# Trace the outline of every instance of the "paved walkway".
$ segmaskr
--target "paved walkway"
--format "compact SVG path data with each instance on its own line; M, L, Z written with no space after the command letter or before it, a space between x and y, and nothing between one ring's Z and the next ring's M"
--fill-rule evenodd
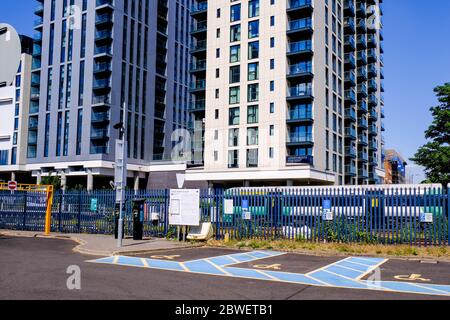
M100 256L123 255L163 250L177 249L196 246L195 244L178 242L170 240L157 238L145 239L141 241L134 241L131 239L124 239L122 248L117 248L117 241L113 236L109 235L74 234L53 233L49 236L45 236L45 234L41 232L15 231L6 230L0 230L0 234L5 236L24 237L40 237L45 238L68 239L73 240L79 244L74 249L74 251L84 254Z

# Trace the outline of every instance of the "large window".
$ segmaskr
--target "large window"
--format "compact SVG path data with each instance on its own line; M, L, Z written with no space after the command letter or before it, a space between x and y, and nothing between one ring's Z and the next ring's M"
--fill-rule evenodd
M249 39L258 37L259 35L259 20L255 20L257 21L253 21L249 22L248 27L248 37Z
M258 127L252 127L247 129L247 145L250 146L254 146L258 145L259 141L259 131Z
M259 85L257 84L251 84L249 85L248 86L248 102L254 102L259 100Z
M258 123L259 119L259 108L256 104L256 106L249 106L247 112L247 123L249 124L253 124Z
M250 60L254 59L258 59L259 57L259 41L253 41L255 42L250 42L248 45L248 59Z
M249 18L251 18L259 16L260 6L260 1L258 0L249 0Z
M231 22L238 21L241 19L241 6L242 5L239 4L231 6L230 15L230 20Z
M238 168L239 166L239 151L237 150L230 150L228 153L228 168Z
M238 25L234 25L230 27L230 42L234 42L242 40L241 39L241 26L239 23Z
M229 93L229 104L238 104L240 101L240 87L231 87Z
M251 81L258 80L259 76L259 63L250 63L248 66L248 81Z
M240 81L240 67L239 65L237 66L230 67L230 78L229 82L232 83L239 83Z
M236 46L231 46L230 51L230 63L240 62L240 45L234 45Z
M229 130L229 147L238 147L239 145L239 130L238 128L234 128Z
M229 113L229 125L239 125L240 121L240 108L238 107L236 108L230 108Z
M250 168L258 167L258 149L251 149L247 150L247 167Z

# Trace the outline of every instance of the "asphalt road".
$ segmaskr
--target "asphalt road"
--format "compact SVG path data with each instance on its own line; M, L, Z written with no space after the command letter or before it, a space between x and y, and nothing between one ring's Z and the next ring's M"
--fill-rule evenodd
M95 259L95 257L82 255L71 251L75 245L71 240L62 240L35 238L10 238L0 236L0 299L33 299L44 300L77 299L87 300L96 299L192 300L285 300L334 299L342 300L379 299L445 299L445 297L365 291L331 288L323 288L304 285L219 277L184 273L89 263L85 261ZM300 272L321 265L325 265L337 258L323 258L307 259L297 265L291 256L286 261L287 269ZM67 290L66 281L69 276L66 272L67 268L74 265L79 266L81 270L81 290ZM198 251L198 256L209 255L207 251Z

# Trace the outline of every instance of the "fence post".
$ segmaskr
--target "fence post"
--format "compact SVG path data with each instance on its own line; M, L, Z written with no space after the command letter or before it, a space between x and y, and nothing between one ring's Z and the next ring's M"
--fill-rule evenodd
M165 189L164 192L165 205L164 206L164 237L166 237L168 233L169 221L168 211L169 201L169 196L170 194L168 189Z
M58 219L58 230L60 234L62 231L62 212L63 198L63 194L60 190L59 192L60 192L59 202Z
M24 206L23 213L22 230L25 231L26 229L26 223L27 207L27 191L24 191Z
M447 227L448 231L447 236L448 245L450 246L450 185L448 185L446 191L447 189Z
M82 192L80 189L78 196L78 227L77 225L78 229L78 233L81 233L81 208L82 196L81 192Z
M219 240L220 238L221 233L220 226L220 222L221 212L219 212L221 205L223 202L223 189L216 189L215 193L216 203L216 210L215 214L216 214L215 220L216 226L216 240Z

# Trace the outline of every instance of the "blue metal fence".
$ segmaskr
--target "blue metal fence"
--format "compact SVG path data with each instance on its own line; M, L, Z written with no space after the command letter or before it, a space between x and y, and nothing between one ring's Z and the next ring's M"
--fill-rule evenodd
M440 246L449 244L449 232L448 213L450 209L450 188L446 194L442 188L418 187L378 188L260 188L220 190L201 190L200 202L201 218L203 222L212 222L217 239L281 239L354 243L406 244L424 246ZM118 211L113 190L91 192L83 191L56 192L53 200L52 217L52 232L75 233L112 234L114 230L115 215ZM0 228L35 231L43 231L45 220L45 195L38 192L18 192L1 191L0 196ZM174 229L169 226L168 210L170 190L148 190L136 192L127 190L125 208L125 233L132 235L132 225L131 212L133 199L146 199L146 215L144 221L144 235L155 237L169 237L174 235ZM232 202L232 212L225 212L225 201Z

